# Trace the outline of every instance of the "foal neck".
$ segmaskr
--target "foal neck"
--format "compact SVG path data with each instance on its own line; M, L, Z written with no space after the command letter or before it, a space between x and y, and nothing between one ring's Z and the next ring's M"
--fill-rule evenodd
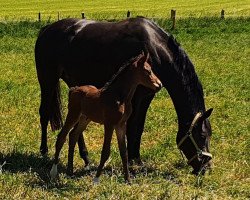
M131 101L137 86L138 86L139 82L136 78L134 73L129 73L133 71L132 70L128 69L126 71L119 75L119 77L113 82L109 86L109 87L104 90L101 89L101 95L107 97L107 96L111 96L117 100L121 101L122 102L126 102Z

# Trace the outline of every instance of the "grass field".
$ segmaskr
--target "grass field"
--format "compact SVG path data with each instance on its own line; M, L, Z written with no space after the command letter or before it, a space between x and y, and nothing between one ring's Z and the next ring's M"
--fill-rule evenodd
M87 18L102 18L106 19L121 18L125 18L127 10L131 11L133 16L140 15L154 17L169 17L171 9L177 9L177 17L198 17L219 16L222 9L226 12L226 16L234 17L245 16L250 16L250 0L207 0L191 0L187 1L183 0L177 0L173 1L167 0L166 1L160 0L117 0L64 0L21 0L11 1L13 0L0 0L0 19L16 20L23 19L37 19L38 12L41 12L42 18L45 19L57 19L57 14L59 11L62 17L81 17L81 13L84 12Z
M191 168L184 163L176 145L175 140L177 128L176 114L168 94L164 89L158 94L152 103L149 110L143 137L141 154L145 165L137 169L137 173L131 185L124 184L120 159L115 137L113 141L111 157L101 178L101 183L95 187L92 183L92 179L95 174L99 161L102 142L103 128L95 124L91 124L85 134L92 164L90 171L82 170L83 163L76 150L74 168L76 172L74 178L67 177L65 173L67 161L67 145L65 145L61 158L60 173L59 179L53 183L49 178L49 173L52 163L51 159L54 152L54 145L57 133L49 132L49 154L47 158L41 157L39 153L40 137L40 130L38 110L40 101L40 91L36 75L34 59L34 45L39 29L46 24L47 19L41 23L35 22L37 11L48 12L47 16L56 14L55 8L62 8L63 15L78 15L82 10L79 6L81 1L64 1L60 5L57 0L50 4L41 3L46 1L17 1L0 1L0 21L8 18L7 22L0 22L0 161L0 199L150 199L250 199L249 189L250 185L250 122L249 118L250 110L250 32L249 1L216 1L184 1L179 0L174 3L169 3L166 7L158 1L144 1L143 8L139 9L142 1L116 1L119 6L107 6L115 3L100 3L103 1L84 1L84 6L93 18L109 18L113 17L121 18L123 10L127 10L127 5L134 5L133 9L144 15L155 14L158 18L157 23L165 29L171 28L171 22L164 17L165 9L176 8L182 17L177 20L177 29L172 32L188 54L195 65L197 73L203 85L207 109L213 107L214 111L211 117L213 132L211 144L214 166L212 171L203 177L194 177L191 173ZM214 17L221 6L234 16L246 16L242 18L227 18L223 20ZM62 82L64 110L66 114L67 92L67 87ZM112 15L102 12L104 6L109 8ZM209 13L202 7L209 7ZM201 14L193 15L194 10ZM190 15L198 18L185 18ZM23 18L32 20L19 21ZM211 16L206 18L199 16Z

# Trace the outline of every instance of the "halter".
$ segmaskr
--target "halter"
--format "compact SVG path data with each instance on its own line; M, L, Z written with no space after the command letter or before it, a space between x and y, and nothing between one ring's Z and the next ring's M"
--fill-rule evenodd
M179 149L184 142L187 138L191 138L190 139L196 149L197 153L191 158L189 159L187 163L189 164L196 158L202 156L200 155L204 155L208 157L212 158L212 154L211 153L202 151L198 146L193 137L192 133L193 129L196 124L198 120L202 115L201 111L200 113L199 111L194 118L192 122L188 131L187 133L186 131L186 134L177 145ZM179 151L181 151L182 157L183 155L183 154L181 150Z

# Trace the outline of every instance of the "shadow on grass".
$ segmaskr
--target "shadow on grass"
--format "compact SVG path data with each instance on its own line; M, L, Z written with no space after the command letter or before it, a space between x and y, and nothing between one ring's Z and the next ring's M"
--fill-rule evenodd
M5 172L10 173L14 176L19 173L24 174L25 177L23 179L24 184L30 187L35 188L42 188L48 191L51 191L60 195L65 192L71 191L80 192L79 187L75 186L74 181L64 181L64 178L52 181L49 175L50 170L53 162L49 157L44 157L36 154L30 153L12 152L5 155L0 152L0 171L4 174ZM66 173L66 167L59 164L58 167L58 171L61 173Z
M52 165L52 161L50 158L41 156L33 153L28 153L12 152L5 155L0 152L0 168L3 172L18 173L26 173L28 174L24 181L26 185L36 188L37 187L41 187L47 190L51 190L59 194L62 192L67 191L83 192L80 188L73 183L79 179L83 179L87 176L94 177L98 166L91 165L89 169L87 170L83 168L79 170L75 171L74 176L70 177L66 176L66 167L62 165L58 164L58 170L61 177L57 180L51 181L49 174ZM144 163L144 165L140 166L136 166L130 167L131 176L135 178L138 177L152 178L157 177L161 177L170 182L176 184L181 185L181 182L177 173L171 170L161 171L156 167L151 166ZM121 177L118 182L124 183L122 172L122 166L117 167L113 167L108 165L104 168L103 173L109 176L114 176ZM186 165L180 162L181 163L175 163L174 168L177 169L181 169L186 168ZM89 187L85 187L84 191L88 190Z
M41 179L46 180L48 177L48 171L52 164L52 160L51 159L47 157L43 157L36 154L30 153L32 154L26 153L16 152L12 152L10 153L5 155L1 153L0 154L0 166L1 164L6 163L2 166L2 170L5 171L12 173L37 173Z

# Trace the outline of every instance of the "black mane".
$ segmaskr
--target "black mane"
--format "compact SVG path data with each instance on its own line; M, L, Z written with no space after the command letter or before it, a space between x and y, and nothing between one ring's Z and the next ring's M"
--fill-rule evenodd
M183 93L185 94L180 94L185 96L187 102L182 105L186 110L187 114L188 112L190 117L191 116L195 115L199 111L203 112L205 110L203 89L201 84L195 71L194 65L193 64L185 52L181 47L180 45L172 35L168 38L167 46L172 52L173 57L173 61L171 65L176 75L177 74L179 85L180 83L179 88L183 91L179 93ZM186 119L187 121L191 121L191 117L190 119Z

